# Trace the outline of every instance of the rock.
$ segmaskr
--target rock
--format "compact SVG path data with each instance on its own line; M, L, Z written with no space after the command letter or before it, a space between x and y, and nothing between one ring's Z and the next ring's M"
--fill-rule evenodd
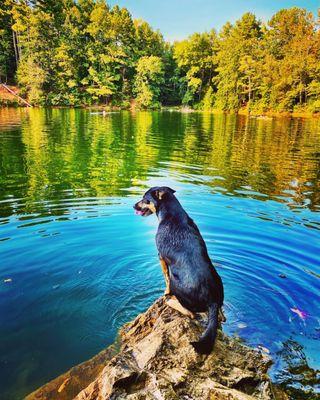
M227 337L220 330L213 352L208 356L200 355L195 352L190 342L198 339L203 330L203 319L199 318L192 320L168 307L164 298L160 298L144 313L138 316L134 321L127 324L120 330L121 346L118 353L110 358L106 357L101 360L102 367L91 376L91 383L87 386L88 378L81 386L79 376L76 380L78 389L82 386L77 395L73 395L75 391L66 392L72 383L72 377L76 374L66 373L58 382L52 381L49 385L53 388L55 382L55 392L51 391L49 396L45 389L47 385L28 397L28 400L42 399L109 400L175 400L250 400L255 399L266 400L273 399L270 379L266 373L272 361L268 356L245 346L237 339Z
M146 313L140 315L131 323L124 326L120 333L122 341L122 346L120 351L105 367L97 379L77 396L76 400L125 399L194 399L224 399L228 400L271 399L270 382L266 373L270 363L270 359L244 346L234 339L229 339L220 332L214 351L208 356L198 355L190 344L191 341L197 340L203 329L201 322L192 320L167 307L165 300L161 298L152 305Z
M70 369L69 371L46 384L27 396L25 400L67 400L72 399L83 389L96 379L99 374L107 363L117 352L113 346L111 346L102 351L91 359Z

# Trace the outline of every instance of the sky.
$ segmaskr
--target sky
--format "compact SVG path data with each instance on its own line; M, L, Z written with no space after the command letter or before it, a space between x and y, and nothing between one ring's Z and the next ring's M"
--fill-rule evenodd
M114 5L117 4L121 7L126 7L131 13L134 18L140 18L146 21L155 29L159 29L166 40L171 41L184 39L189 35L195 32L201 32L210 30L214 28L218 30L228 21L233 22L239 18L246 12L250 11L263 21L267 22L274 13L282 8L289 8L295 6L307 9L317 15L317 10L320 6L320 0L298 0L294 1L286 0L284 1L270 0L170 0L107 0L108 4Z

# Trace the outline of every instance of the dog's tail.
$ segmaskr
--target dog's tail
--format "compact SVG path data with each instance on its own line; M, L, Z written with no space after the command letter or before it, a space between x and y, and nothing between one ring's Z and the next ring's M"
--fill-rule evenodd
M219 307L217 303L214 303L209 306L208 311L208 324L203 334L197 342L191 342L196 351L201 354L208 354L212 351L216 337L217 333L218 325L218 321Z

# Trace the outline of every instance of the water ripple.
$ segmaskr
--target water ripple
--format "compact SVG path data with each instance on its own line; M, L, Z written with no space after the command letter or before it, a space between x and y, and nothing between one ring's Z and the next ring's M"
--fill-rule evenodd
M104 118L82 110L0 110L0 255L0 355L1 370L0 385L5 388L3 396L19 398L73 365L90 357L112 342L121 326L141 312L163 292L165 286L154 241L157 224L156 217L142 218L134 215L132 206L149 186L164 185L173 187L180 201L199 227L207 244L209 253L224 282L227 322L224 326L225 331L239 336L250 344L268 348L275 361L273 370L274 377L284 369L289 351L296 347L292 342L298 343L311 367L319 369L319 320L320 264L319 259L320 227L318 170L320 153L319 123L286 119L274 119L272 126L243 117L171 113L116 113ZM44 375L43 371L50 371L50 376Z

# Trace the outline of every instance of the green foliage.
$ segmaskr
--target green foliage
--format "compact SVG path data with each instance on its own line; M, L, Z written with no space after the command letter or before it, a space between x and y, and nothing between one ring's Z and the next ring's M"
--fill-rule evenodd
M21 60L19 66L17 73L18 82L28 93L28 97L30 102L35 104L39 104L43 103L44 99L44 93L43 89L46 78L46 73L42 67L30 56Z
M164 75L163 64L160 57L154 56L144 56L139 59L137 64L136 75L134 87L134 90L136 94L136 101L138 106L142 108L156 108L160 106L159 99L161 89L160 88L164 81Z
M251 110L263 112L268 110L285 111L292 111L298 105L304 105L312 111L316 109L312 105L319 95L317 84L320 80L320 73L319 62L320 50L319 31L312 15L301 9L294 7L290 9L281 10L273 16L266 26L257 21L253 15L247 13L233 26L229 24L220 35L220 48L218 53L217 100L216 107L228 110L232 109L236 110L245 105Z
M15 68L15 64L14 49L12 37L12 22L11 17L12 1L5 0L2 7L0 9L0 82L5 81L12 80Z
M175 43L173 54L178 66L186 77L186 86L182 102L185 104L192 104L201 100L205 89L210 85L214 72L215 66L214 59L217 42L215 31L211 31L210 33L202 33L204 34L195 33L187 39L183 41Z
M320 52L320 42L319 32L316 27L312 14L296 7L280 11L273 16L269 23L269 28L266 33L265 38L265 57L266 64L264 69L265 73L264 79L269 86L269 104L271 108L277 108L280 110L292 110L295 104L301 104L316 100L318 93L313 93L313 88L316 88L320 78L319 58Z
M160 99L161 104L172 105L178 105L181 103L181 99L185 91L185 80L182 76L182 72L178 66L173 56L173 48L168 43L165 48L164 54L162 60L164 67L164 81L161 86Z
M44 103L46 94L50 89L54 87L55 79L55 73L54 53L58 40L54 15L45 11L40 7L30 7L27 1L13 2L12 11L12 16L14 23L12 27L16 35L17 40L18 58L17 79L19 84L24 90L28 92L30 101L35 104L40 104Z
M135 20L134 23L135 32L134 41L134 52L137 60L143 56L150 56L152 55L162 57L165 47L165 43L161 34L159 31L153 31L149 24L144 21L140 20Z
M201 107L202 109L208 111L214 108L215 100L215 95L212 86L209 86L206 92L202 102Z
M125 8L121 9L117 6L110 8L104 0L81 0L35 1L31 2L24 0L6 0L8 7L0 13L0 20L5 19L7 31L0 30L0 60L4 59L0 72L0 76L6 76L8 67L13 74L16 70L12 64L14 45L12 38L12 29L16 37L18 54L17 82L33 104L74 105L99 103L122 104L128 105L133 95L133 88L136 77L136 68L140 58L146 56L163 57L166 46L161 34L152 30L146 22L133 20L130 14ZM160 95L151 87L153 100ZM10 57L3 49L7 46Z
M252 13L246 13L241 19L236 22L234 26L228 23L223 27L219 37L219 45L216 60L218 73L214 81L217 87L216 102L216 107L223 110L231 110L236 111L244 104L252 99L257 90L256 75L256 71L259 60L259 42L261 38L261 24Z
M237 111L242 107L254 112L305 110L319 113L320 83L320 33L318 22L311 13L296 7L280 10L265 25L249 12L233 24L227 22L218 34L214 31L193 34L185 40L172 44L166 43L159 31L155 31L143 20L134 20L126 8L111 7L103 0L3 0L0 10L0 80L12 82L15 76L22 91L33 104L76 105L101 103L123 107L128 107L134 97L138 106L144 108L157 107L161 104L174 105L186 105L206 110L217 109L228 111Z

